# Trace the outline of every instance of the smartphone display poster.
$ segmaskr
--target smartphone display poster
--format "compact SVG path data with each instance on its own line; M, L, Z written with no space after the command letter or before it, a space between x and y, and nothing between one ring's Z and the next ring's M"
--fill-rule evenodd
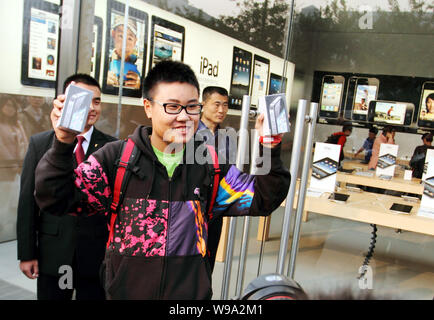
M237 109L241 109L242 105L242 100L244 95L249 95L250 85L250 79L252 64L252 54L249 52L237 47L233 47L233 53L232 76L230 88L230 93L229 104L231 108Z
M383 102L377 101L375 104L374 116L373 121L375 122L379 122L391 124L404 124L407 106L407 103L392 102L388 102L384 101Z
M264 97L267 93L267 87L269 74L269 70L270 64L269 60L256 55L254 57L253 79L252 83L251 104L253 107L258 106L258 101L259 97Z
M321 110L328 111L338 112L339 110L340 100L342 89L343 84L337 83L324 83L323 88L323 90L321 100Z
M328 118L338 118L343 94L344 80L345 80L343 76L323 76L322 87L320 101L320 116Z
M419 111L418 126L423 127L434 128L434 82L426 82L423 86L419 107Z
M152 33L151 46L152 50L151 59L151 68L159 62L164 60L183 61L184 39L185 31L184 27L156 17L152 17Z
M269 89L268 94L271 95L273 94L284 93L286 92L287 80L286 78L273 73L270 74Z
M430 156L428 160L428 152L427 155L428 162L427 171L424 179L421 180L424 186L424 190L422 196L420 207L419 212L418 210L418 215L434 219L434 157L431 152ZM434 150L427 150L430 151L434 151Z
M23 84L48 87L54 87L57 73L59 34L59 28L60 20L56 5L43 1L26 1L24 13L23 49L22 58L23 62L22 67L22 75L21 80Z
M396 159L398 151L399 146L392 144L386 144L384 143L380 145L379 158L377 163L376 172L376 176L386 176L393 177L395 169L396 163Z
M377 86L371 85L359 85L359 83L356 87L355 99L354 100L353 114L358 114L367 115L368 112L369 102L376 99L377 91Z
M124 14L125 6L119 2L111 1L108 9L107 22L106 48L108 48L105 61L105 72L103 82L103 91L107 93L117 94L121 81L121 77L123 76L124 95L129 96L138 97L142 96L140 91L142 78L145 72L145 65L144 60L146 56L147 22L147 14L134 8L130 8L127 23ZM125 22L127 26L125 54L124 60L122 57L122 50L124 27ZM123 75L121 73L121 69L122 59L124 63Z
M315 150L313 158L312 171L310 182L309 189L322 191L323 192L329 192L333 193L335 189L337 168L340 154L340 145L317 142L315 145Z

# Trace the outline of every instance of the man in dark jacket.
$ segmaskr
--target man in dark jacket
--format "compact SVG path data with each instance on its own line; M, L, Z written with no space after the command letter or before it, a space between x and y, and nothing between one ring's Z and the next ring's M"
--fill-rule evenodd
M88 209L84 206L79 205L70 208L67 215L57 216L40 210L34 199L35 169L39 161L52 144L55 136L55 130L37 133L31 137L22 170L17 222L18 259L20 260L20 269L28 278L33 279L37 278L37 298L41 300L68 300L72 298L74 287L77 300L104 299L105 295L99 280L99 268L103 259L105 250L105 242L108 235L106 220L99 215L88 216ZM82 144L83 152L86 158L107 143L116 139L96 129L94 125L99 119L101 111L101 93L99 84L95 79L85 74L74 74L64 81L64 90L73 81L77 86L93 91L92 103L84 131L79 135L84 137ZM69 270L73 271L70 285L65 281L63 290L59 284L60 278ZM69 161L73 166L77 166L77 160L71 155ZM61 269L63 265L72 269Z
M195 139L202 106L199 102L199 86L196 76L190 67L180 62L166 60L157 64L148 73L143 84L143 92L145 112L152 122L152 128L139 126L130 137L140 151L134 166L130 167L131 173L118 214L110 218L111 231L106 251L105 290L108 299L210 299L212 295L211 272L207 255L208 221L208 208L213 188L210 167L212 161L203 142ZM124 144L122 141L108 144L93 154L75 169L67 160L72 154L76 140L75 135L56 128L56 138L51 149L42 158L36 170L36 197L38 205L43 209L53 213L66 212L79 201L86 201L98 215L107 216L113 201L113 186L117 171L116 164ZM270 168L268 174L252 176L241 172L233 164L222 164L215 203L212 216L270 215L283 202L289 189L290 175L280 160L280 143L259 146L265 162L269 160ZM52 120L55 128L63 106L63 99L59 98L53 103ZM259 116L255 127L262 133L263 116Z
M223 129L219 126L224 122L228 111L229 99L227 90L225 88L213 86L207 86L202 93L202 98L203 108L198 128L197 133L203 135L205 142L215 147L218 153L218 158L220 163L229 163L234 164L236 160L236 134L235 130L231 128ZM209 258L211 270L213 271L223 224L223 217L219 217L212 220L208 225L208 244Z
M410 166L413 170L412 175L413 177L421 179L423 174L425 162L426 160L426 154L428 149L434 149L432 145L433 138L433 134L431 133L424 133L421 138L423 142L423 145L417 146L414 151L413 155L410 161Z

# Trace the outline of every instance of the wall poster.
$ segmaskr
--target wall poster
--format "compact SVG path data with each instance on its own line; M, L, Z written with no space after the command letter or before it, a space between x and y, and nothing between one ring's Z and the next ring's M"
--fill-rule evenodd
M125 51L123 82L123 96L141 97L141 83L145 72L145 68L147 41L147 34L148 16L146 13L131 7L129 9L127 27L127 35ZM124 17L125 5L119 2L113 0L108 2L107 17L106 48L104 66L104 73L102 87L103 93L115 94L119 94L121 64L122 58L122 45L124 25Z
M59 6L55 4L39 0L26 0L24 4L23 34L22 45L22 58L21 83L25 85L54 88L57 74L57 69L59 33L59 27L60 21L58 12Z

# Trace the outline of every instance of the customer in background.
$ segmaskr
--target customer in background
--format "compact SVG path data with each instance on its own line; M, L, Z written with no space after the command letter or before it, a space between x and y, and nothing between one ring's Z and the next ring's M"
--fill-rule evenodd
M219 163L235 163L236 153L236 140L231 138L228 133L230 128L222 129L221 126L225 119L228 111L229 102L228 93L225 88L213 86L207 86L202 93L202 100L203 106L202 113L198 128L197 133L203 136L204 141L209 145L214 146L218 153ZM208 223L208 253L211 270L213 270L223 223L223 216L215 218Z
M381 143L395 144L394 136L396 131L394 127L392 126L386 126L383 130L382 134L379 135L375 140L373 145L371 158L368 164L368 169L374 170L376 168L378 161Z
M378 132L377 128L374 127L369 129L369 133L368 136L364 142L362 147L355 153L355 158L360 153L365 150L365 158L363 162L364 163L368 164L371 158L373 145L376 138Z
M351 135L352 131L352 125L344 125L342 129L342 131L336 132L329 136L325 142L326 143L337 144L341 146L339 164L341 163L341 162L344 158L344 147L346 143L347 137Z
M423 145L417 146L414 151L413 155L410 161L410 167L412 168L413 172L412 171L412 176L416 178L422 178L426 156L426 154L428 149L434 149L434 146L432 146L433 137L433 133L424 133L421 138L423 142Z

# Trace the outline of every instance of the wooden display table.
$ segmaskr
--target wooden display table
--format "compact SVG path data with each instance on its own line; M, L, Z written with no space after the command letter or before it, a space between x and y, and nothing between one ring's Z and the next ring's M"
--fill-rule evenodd
M357 221L425 234L434 235L434 219L420 217L415 214L419 208L419 203L408 202L399 197L367 192L349 192L350 197L345 204L338 204L327 199L328 193L320 198L306 196L305 207L303 213L303 222L306 222L308 218L308 212L312 212ZM352 174L344 173L338 171L336 181L341 183L341 187L344 193L347 184L359 185L397 191L407 193L422 195L423 191L423 186L420 179L404 180L403 177L404 171L398 165L395 170L395 176L390 180L385 180L380 178L375 175L375 170L370 172L374 174L370 176L357 175L355 170ZM223 226L216 261L222 262L225 258L227 243L227 236L229 224L229 218L224 218ZM268 240L270 217L260 217L257 235L257 240ZM410 215L399 214L391 213L389 209L393 202L400 203L414 206ZM354 169L358 171L369 171L367 165L355 160L345 160L342 164L344 169ZM294 201L294 208L296 208L298 195ZM285 201L280 205L285 207ZM298 189L299 180L297 183L297 191ZM405 164L405 160L401 161Z
M344 188L347 183L351 184L360 185L402 192L422 195L424 189L420 179L414 178L411 180L403 180L404 170L402 170L397 166L395 170L395 176L390 180L385 180L380 178L375 175L375 170L368 171L367 165L359 162L351 161L343 161L343 169L353 169L363 171L373 172L373 176L365 176L356 174L356 170L352 174L344 173L338 171L336 179L337 181L342 183Z

